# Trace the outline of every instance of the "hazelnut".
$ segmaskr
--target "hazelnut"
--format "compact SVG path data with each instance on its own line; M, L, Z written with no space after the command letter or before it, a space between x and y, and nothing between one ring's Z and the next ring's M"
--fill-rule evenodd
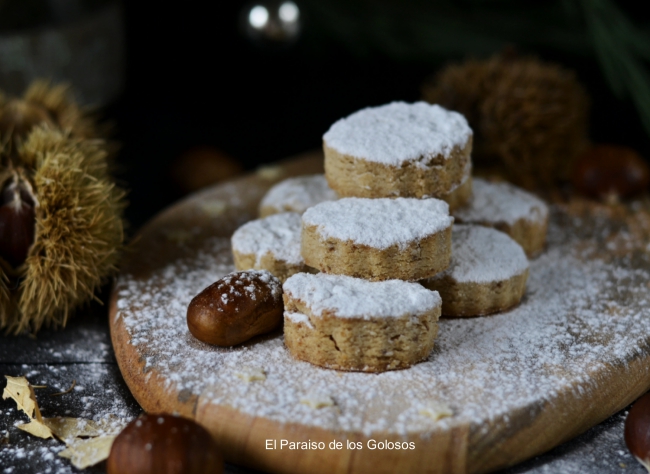
M223 472L223 459L213 439L207 430L193 421L185 418L164 414L145 414L127 425L114 441L107 462L107 474L214 474Z
M611 145L597 145L585 152L576 162L571 182L578 192L587 196L603 198L613 195L623 198L632 197L644 191L650 182L650 170L648 166L638 153L630 148Z
M624 435L626 444L629 450L644 467L650 471L650 393L646 393L635 402L629 412L625 422Z
M283 317L282 283L268 271L249 270L229 274L209 286L192 299L188 307L187 321L190 332L198 339L204 342L221 346L232 346L243 342L257 335L269 332L281 324Z

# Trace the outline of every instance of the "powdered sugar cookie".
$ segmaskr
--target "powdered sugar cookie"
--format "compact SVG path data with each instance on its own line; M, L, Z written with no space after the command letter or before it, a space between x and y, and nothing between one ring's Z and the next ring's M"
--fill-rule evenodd
M324 175L322 174L314 174L290 178L280 182L271 188L262 199L259 212L261 217L283 212L292 212L303 213L306 209L322 202L331 201L338 199L338 195L330 188Z
M321 274L313 275L300 273L292 276L283 285L285 306L284 325L285 344L294 357L324 367L341 370L377 372L408 367L419 361L426 359L433 347L438 328L437 322L440 315L441 301L439 294L417 284L396 280L373 282L346 276Z
M521 245L529 257L537 254L544 248L548 223L549 213L548 206L539 198L509 183L494 183L478 178L473 179L473 195L468 205L454 210L454 216L459 223L466 223L477 224L496 228L508 234Z
M280 213L246 223L233 233L231 240L234 262L237 270L246 270L250 269L267 270L282 281L296 273L314 271L306 266L300 252L301 219L299 213Z
M529 264L522 247L505 233L487 227L467 225L454 225L452 233L452 258L449 268L443 272L422 282L425 287L439 292L442 298L442 314L448 316L472 316L489 314L507 309L518 304L524 294L529 270Z
M390 279L417 280L429 277L445 269L449 263L451 244L451 227L454 219L448 215L448 204L438 199L384 198L376 199L344 198L337 201L321 203L307 210L303 215L301 252L306 264L327 273L348 275L371 280L385 280Z
M372 197L407 197L442 196L448 194L462 182L470 157L472 145L472 132L463 115L423 102L409 104L402 102L395 102L383 106L363 109L334 123L323 137L325 160L325 173L330 186L341 196Z

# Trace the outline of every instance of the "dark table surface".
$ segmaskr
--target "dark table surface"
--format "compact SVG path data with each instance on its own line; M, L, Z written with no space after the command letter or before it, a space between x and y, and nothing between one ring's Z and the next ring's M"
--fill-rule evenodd
M0 375L26 376L33 385L46 385L35 392L44 417L63 416L98 418L111 414L124 418L137 417L141 410L122 378L112 349L108 325L107 306L93 304L74 318L63 331L43 330L36 337L20 336L0 336ZM622 411L575 439L558 447L550 452L507 470L502 474L581 473L607 474L614 473L642 474L646 471L628 452L623 439L623 426L627 411ZM63 474L81 472L57 454L65 447L54 439L45 440L36 438L15 428L14 424L28 420L12 400L0 400L0 474L45 473ZM227 464L225 473L247 473L252 471ZM89 473L105 473L105 462L83 471ZM74 382L75 386L71 392L57 397L51 394L64 391ZM6 385L3 377L0 388Z

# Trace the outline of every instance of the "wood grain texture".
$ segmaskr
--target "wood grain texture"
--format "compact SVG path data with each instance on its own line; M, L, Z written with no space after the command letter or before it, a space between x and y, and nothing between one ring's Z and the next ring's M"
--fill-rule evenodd
M482 421L463 420L417 433L397 434L389 430L370 433L325 429L317 426L282 422L266 417L243 412L226 404L216 404L205 392L178 389L156 365L146 361L154 357L145 344L133 343L118 309L120 301L118 288L112 295L110 313L111 335L117 360L127 384L142 407L149 412L175 412L195 419L211 431L229 461L271 472L286 473L364 473L420 472L437 473L482 473L513 465L548 450L582 432L624 407L650 387L650 373L647 369L650 347L648 337L640 338L632 356L599 366L598 372L585 367L585 377L560 384L554 394ZM194 195L163 212L141 230L130 258L123 271L144 282L167 262L186 257L196 252L196 247L189 245L174 245L160 237L167 230L197 229L192 238L199 243L204 236L228 236L243 222L256 216L258 202L271 184L289 176L317 172L321 169L321 156L295 159L282 165ZM366 442L370 439L416 443L416 450L308 450L304 451L268 450L264 448L267 439L281 439L321 441L327 444L333 440ZM211 220L195 209L207 200L219 198L233 191L240 191L240 203ZM253 340L247 348L254 351L257 343ZM647 310L639 308L645 318L649 317Z

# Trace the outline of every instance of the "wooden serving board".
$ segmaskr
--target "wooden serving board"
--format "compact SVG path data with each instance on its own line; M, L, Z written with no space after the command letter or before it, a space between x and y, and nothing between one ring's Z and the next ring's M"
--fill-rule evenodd
M272 472L354 473L431 472L469 473L494 471L539 454L577 435L629 404L650 387L650 300L650 247L646 247L650 228L649 214L577 202L553 209L547 250L531 263L527 293L517 309L488 317L441 321L437 344L428 360L407 370L373 374L336 372L291 359L285 348L279 331L234 348L213 348L194 339L187 330L184 313L191 297L233 269L229 242L233 230L256 215L258 202L272 184L289 176L322 171L322 155L295 159L191 196L158 215L141 230L113 291L110 312L111 337L120 369L135 398L147 412L175 412L195 419L213 433L229 461ZM447 409L452 415L437 419Z

